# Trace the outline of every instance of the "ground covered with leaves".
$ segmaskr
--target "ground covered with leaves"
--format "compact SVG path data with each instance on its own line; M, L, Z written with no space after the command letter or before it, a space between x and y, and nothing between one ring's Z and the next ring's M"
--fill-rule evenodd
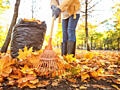
M120 90L120 52L106 51L92 51L88 52L84 50L77 50L76 57L77 58L73 58L72 55L63 56L63 58L60 54L59 50L55 50L58 55L61 62L60 65L62 65L61 68L62 66L64 70L59 71L57 72L49 73L45 73L36 68L36 65L38 65L39 57L42 52L43 51L32 52L32 48L31 47L28 51L27 47L25 47L24 50L25 51L19 50L19 55L17 58L19 59L12 59L9 51L6 53L0 53L0 89L15 90L41 90L99 90L97 89L104 90L108 90L106 89L113 90Z

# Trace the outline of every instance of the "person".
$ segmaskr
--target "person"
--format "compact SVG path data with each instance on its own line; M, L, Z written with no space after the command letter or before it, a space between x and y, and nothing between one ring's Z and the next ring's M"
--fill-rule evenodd
M51 0L51 4L52 14L53 17L54 15L55 19L59 17L60 14L62 14L62 29L63 37L63 41L61 45L62 45L61 47L62 51L61 49L62 53L62 57L64 55L70 54L74 54L72 55L75 56L76 43L76 39L75 30L80 16L79 12L80 14L80 1L78 0Z

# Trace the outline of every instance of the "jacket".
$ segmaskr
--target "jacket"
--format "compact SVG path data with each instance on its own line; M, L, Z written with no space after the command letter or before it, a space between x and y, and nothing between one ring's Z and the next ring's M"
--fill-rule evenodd
M57 0L51 0L51 5L54 5L61 9L61 12L67 11L69 15L69 16L74 15L74 18L76 18L76 13L80 8L80 1L78 0L64 0L59 6ZM63 17L65 17L64 15Z

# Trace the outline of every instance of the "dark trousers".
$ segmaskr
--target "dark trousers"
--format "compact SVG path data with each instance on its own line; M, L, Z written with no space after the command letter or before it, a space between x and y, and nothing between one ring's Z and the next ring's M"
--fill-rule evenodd
M79 19L80 15L78 13L76 16L76 19L73 18L73 15L66 19L63 19L62 22L62 27L63 35L62 50L62 55L70 54L74 54L72 55L75 56L76 40L75 29L76 29L77 23Z
M63 38L63 42L71 41L76 42L76 38L75 31L77 24L78 21L80 16L78 13L76 16L76 19L73 18L73 15L66 19L64 19L62 20L62 24Z

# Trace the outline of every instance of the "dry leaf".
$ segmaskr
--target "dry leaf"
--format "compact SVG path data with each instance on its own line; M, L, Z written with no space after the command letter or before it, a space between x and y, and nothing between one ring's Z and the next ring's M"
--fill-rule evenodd
M68 81L73 83L77 83L77 81L75 79L71 78L72 79L67 79Z
M105 85L93 84L94 85L90 85L95 88L108 89L112 89L110 87Z
M41 24L43 23L39 20L35 20L35 18L29 19L24 18L24 21L35 22L39 23L37 24Z
M31 88L36 88L36 85L28 83L27 86L29 86Z
M37 85L37 87L44 87L50 84L49 81L40 81Z
M79 87L79 85L73 84L69 85L75 88Z
M11 80L6 84L9 85L14 85L15 84L15 80Z
M19 60L23 59L27 59L27 58L32 52L32 46L29 50L25 45L24 50L23 52L20 48L18 54L20 55L17 57Z
M18 83L18 87L22 88L29 85L27 84L30 82L26 81L28 82Z
M10 75L9 77L13 79L18 79L21 78L17 75Z
M117 80L113 80L114 83L119 84L120 84L120 80L118 78Z
M0 77L0 82L3 82L3 77Z
M10 75L9 74L13 71L12 70L11 64L12 66L15 62L14 58L13 61L9 55L6 55L0 59L0 76L6 77Z
M85 89L86 89L88 88L84 86L80 86L80 90Z
M100 75L104 73L104 69L103 68L99 68L97 71L98 75Z
M20 71L23 73L28 74L34 74L33 69L28 67L26 64L23 68L22 66Z
M92 59L94 55L92 52L87 52L89 53L84 54L84 57L88 59Z
M58 81L54 81L54 83L53 81L51 85L54 86L58 86L59 82Z
M31 80L30 83L35 84L39 82L39 80L37 79L33 80Z
M32 75L28 75L25 77L21 78L16 81L21 84L21 83L34 80L37 78Z
M81 77L81 81L83 81L89 78L90 78L89 74L82 74Z
M98 73L95 71L94 71L90 73L91 77L95 77L94 78L98 77Z
M116 85L111 85L118 90L120 90L120 88Z

